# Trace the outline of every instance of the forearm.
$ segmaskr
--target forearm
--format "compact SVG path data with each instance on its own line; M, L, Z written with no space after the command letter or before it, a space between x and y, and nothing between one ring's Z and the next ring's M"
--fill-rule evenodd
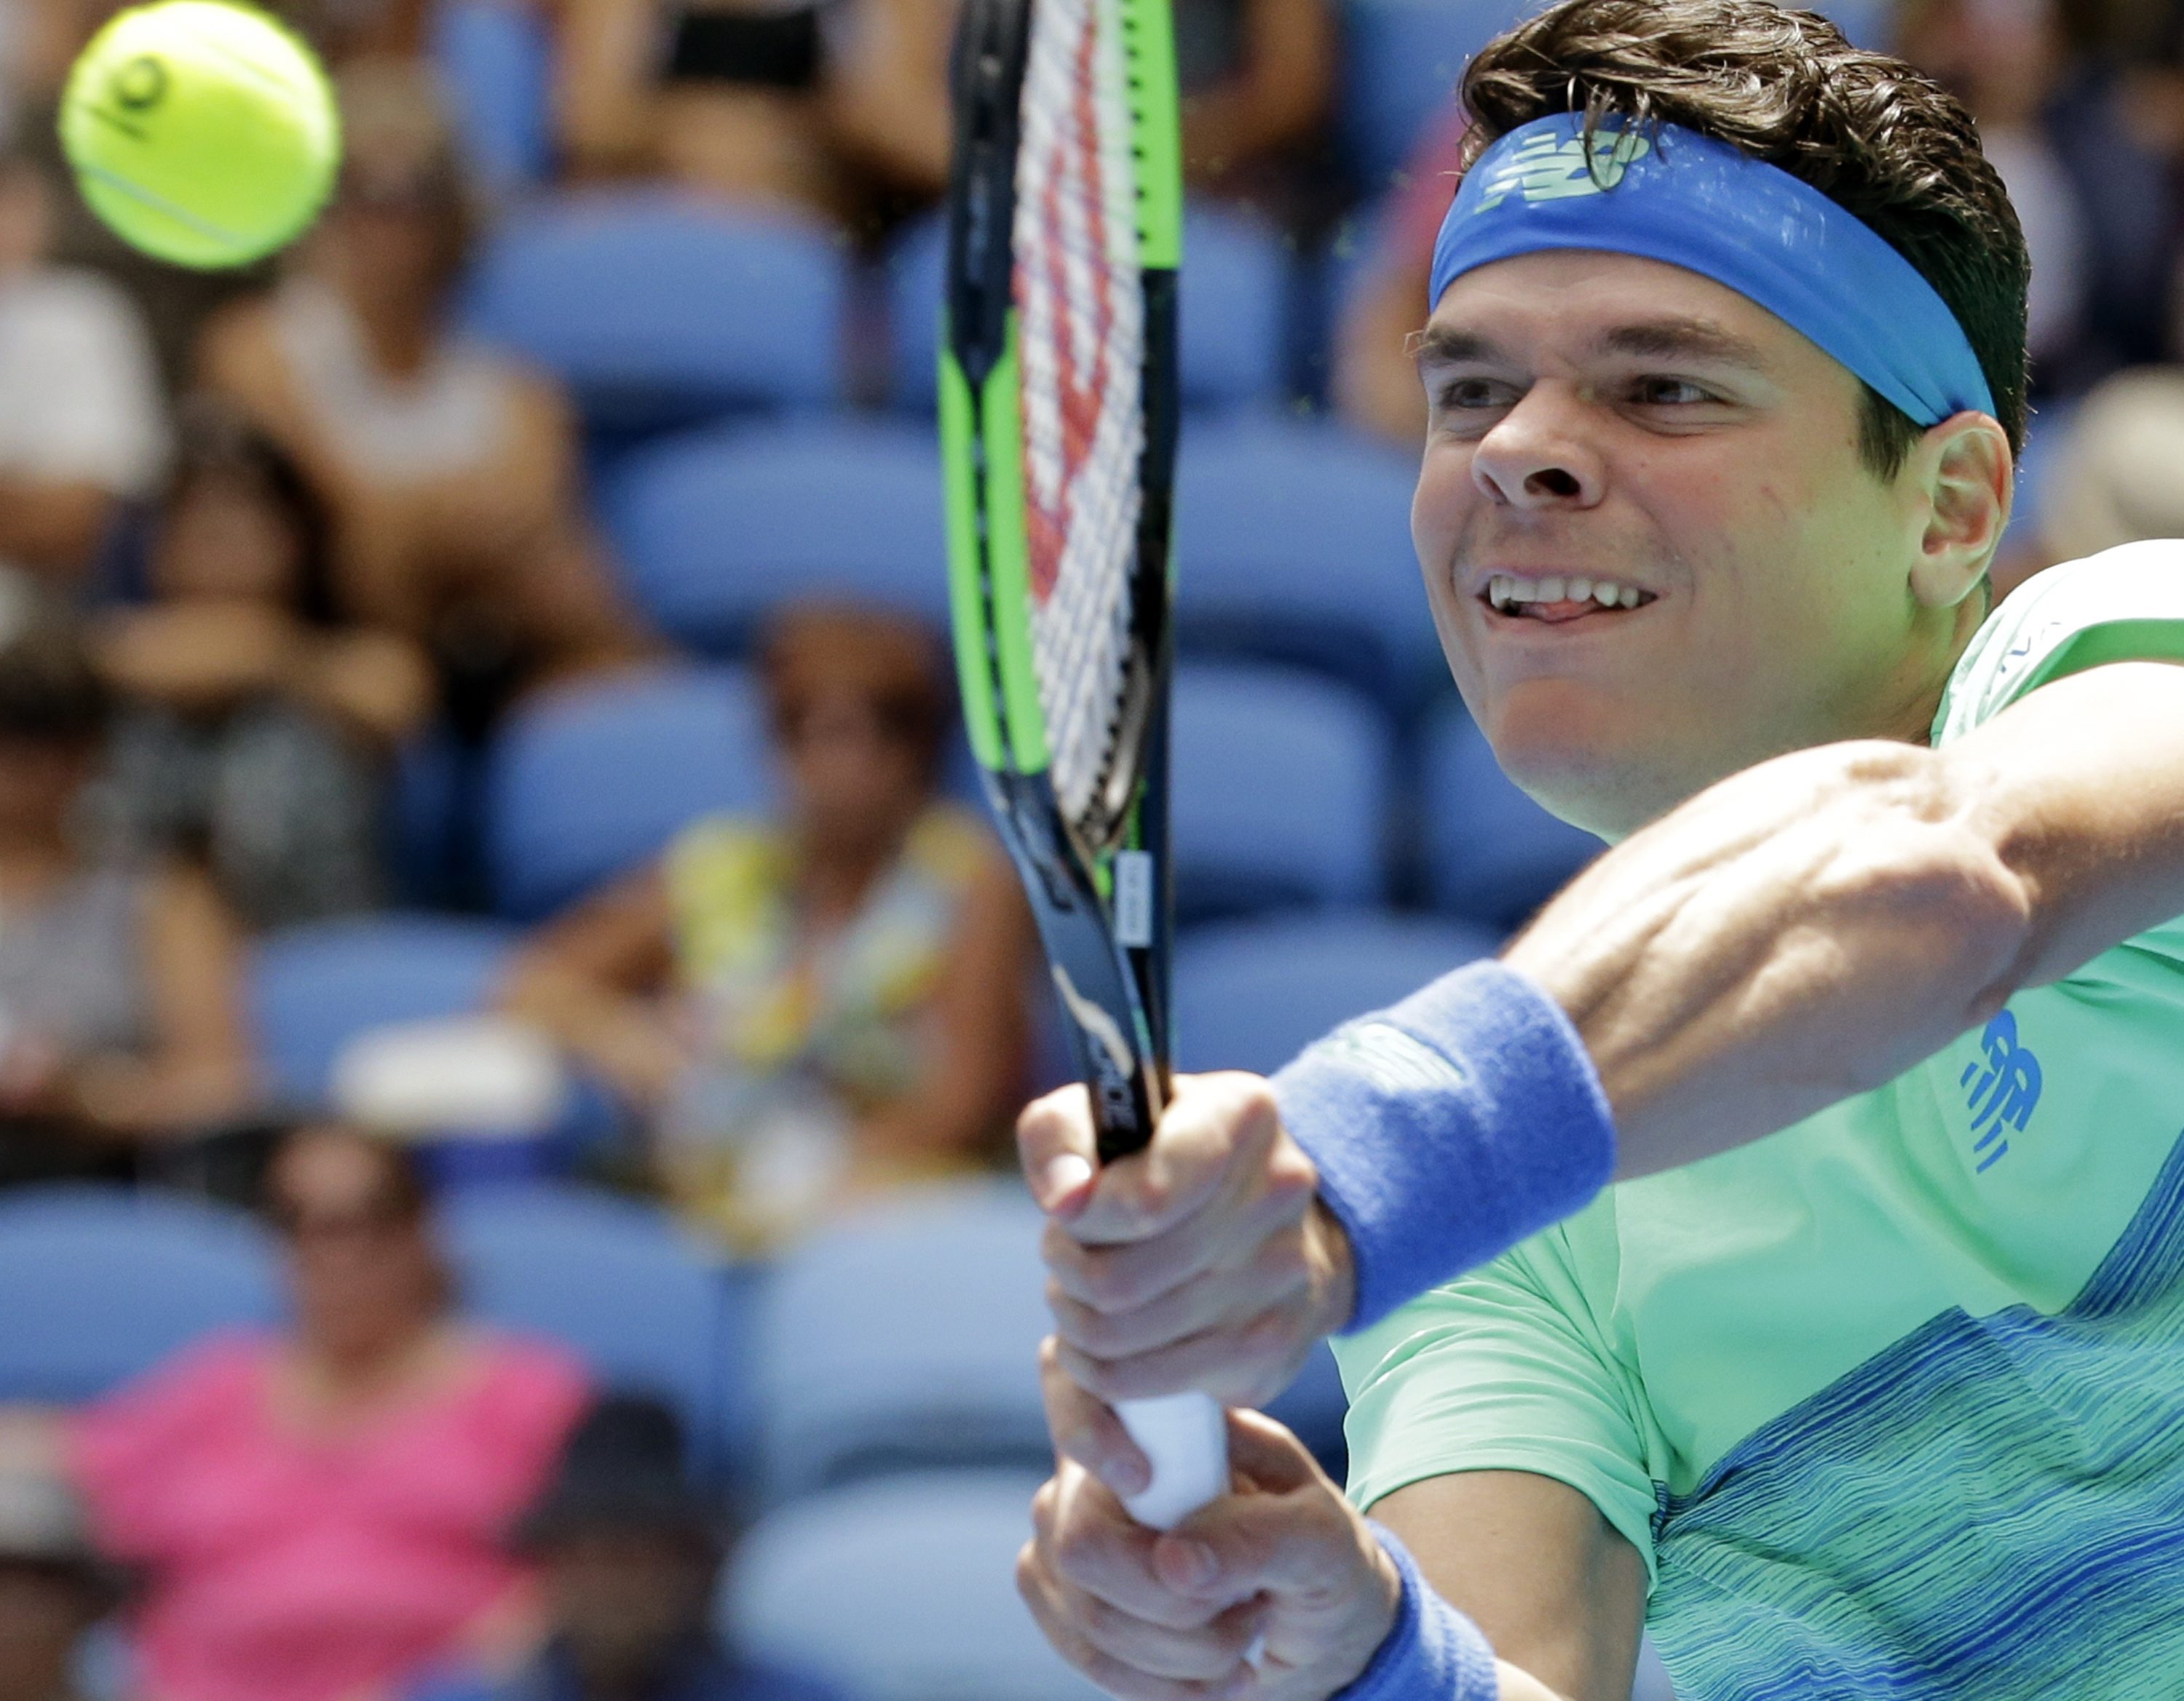
M1318 1167L1319 1194L1342 1227L1356 1277L1355 1327L1581 1208L1606 1181L1686 1163L1772 1132L1846 1097L1881 1084L1992 1014L2023 974L2030 917L2024 882L2004 864L1979 816L1977 778L1909 746L1832 746L1772 761L1715 787L1602 859L1552 905L1497 964L1474 965L1322 1042L1275 1078L1284 1124Z
M1860 742L1821 748L1771 761L1717 785L1603 857L1541 914L1504 956L1568 1014L1596 1070L1618 1131L1618 1176L1638 1176L1698 1159L1774 1131L1847 1097L1880 1086L1991 1016L2019 983L2031 918L2029 896L1979 820L1981 788L1962 768L1917 747Z
M688 1059L656 1004L553 964L536 962L524 965L511 979L500 1001L506 1012L534 1024L580 1065L597 1073L633 1103L648 1108L663 1103L681 1076Z

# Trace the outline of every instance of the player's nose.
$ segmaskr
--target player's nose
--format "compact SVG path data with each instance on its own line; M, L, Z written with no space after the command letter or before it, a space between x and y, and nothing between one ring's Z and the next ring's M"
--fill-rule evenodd
M1574 405L1564 405L1548 386L1536 386L1478 441L1472 457L1471 475L1480 492L1496 503L1519 509L1583 508L1596 504L1605 492L1605 470L1602 458L1574 428Z

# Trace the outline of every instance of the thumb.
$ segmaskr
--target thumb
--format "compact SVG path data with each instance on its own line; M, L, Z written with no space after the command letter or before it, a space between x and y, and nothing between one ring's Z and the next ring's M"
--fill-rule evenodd
M1323 1483L1331 1492L1339 1493L1305 1444L1279 1421L1249 1409L1233 1409L1227 1413L1230 1469L1261 1492L1279 1494Z
M1290 1593L1324 1583L1339 1565L1349 1537L1345 1518L1329 1514L1341 1504L1328 1491L1304 1488L1293 1493L1228 1495L1159 1537L1152 1549L1153 1570L1164 1585L1188 1597L1227 1602L1241 1600L1260 1593Z
M1049 1215L1067 1220L1080 1213L1090 1195L1098 1169L1096 1139L1087 1091L1075 1085L1048 1094L1028 1105L1019 1117L1017 1131L1019 1155L1026 1180L1039 1207Z

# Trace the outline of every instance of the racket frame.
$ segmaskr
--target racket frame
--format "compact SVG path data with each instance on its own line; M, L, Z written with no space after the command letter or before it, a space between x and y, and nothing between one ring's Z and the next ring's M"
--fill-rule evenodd
M1056 794L1029 637L1021 411L1012 240L1020 103L1033 0L967 0L957 42L955 158L948 219L939 404L947 474L954 635L968 733L996 815L1030 898L1079 1073L1091 1092L1103 1162L1144 1148L1169 1096L1167 973L1173 931L1167 803L1173 465L1179 403L1176 374L1176 264L1179 257L1180 194L1173 51L1165 0L1122 0L1139 166L1139 239L1145 345L1139 377L1144 436L1138 473L1140 504L1133 556L1128 660L1119 728L1086 820L1069 820ZM1115 908L1118 873L1145 886L1128 942L1118 936Z

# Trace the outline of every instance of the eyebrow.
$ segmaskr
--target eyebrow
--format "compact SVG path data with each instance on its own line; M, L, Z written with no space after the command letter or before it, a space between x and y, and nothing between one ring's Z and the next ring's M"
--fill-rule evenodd
M1630 322L1605 331L1592 346L1596 353L1688 359L1761 369L1768 364L1759 345L1710 320L1697 318L1672 317ZM1499 346L1485 335L1443 325L1429 325L1417 336L1416 352L1419 363L1448 364L1488 364L1506 358Z

